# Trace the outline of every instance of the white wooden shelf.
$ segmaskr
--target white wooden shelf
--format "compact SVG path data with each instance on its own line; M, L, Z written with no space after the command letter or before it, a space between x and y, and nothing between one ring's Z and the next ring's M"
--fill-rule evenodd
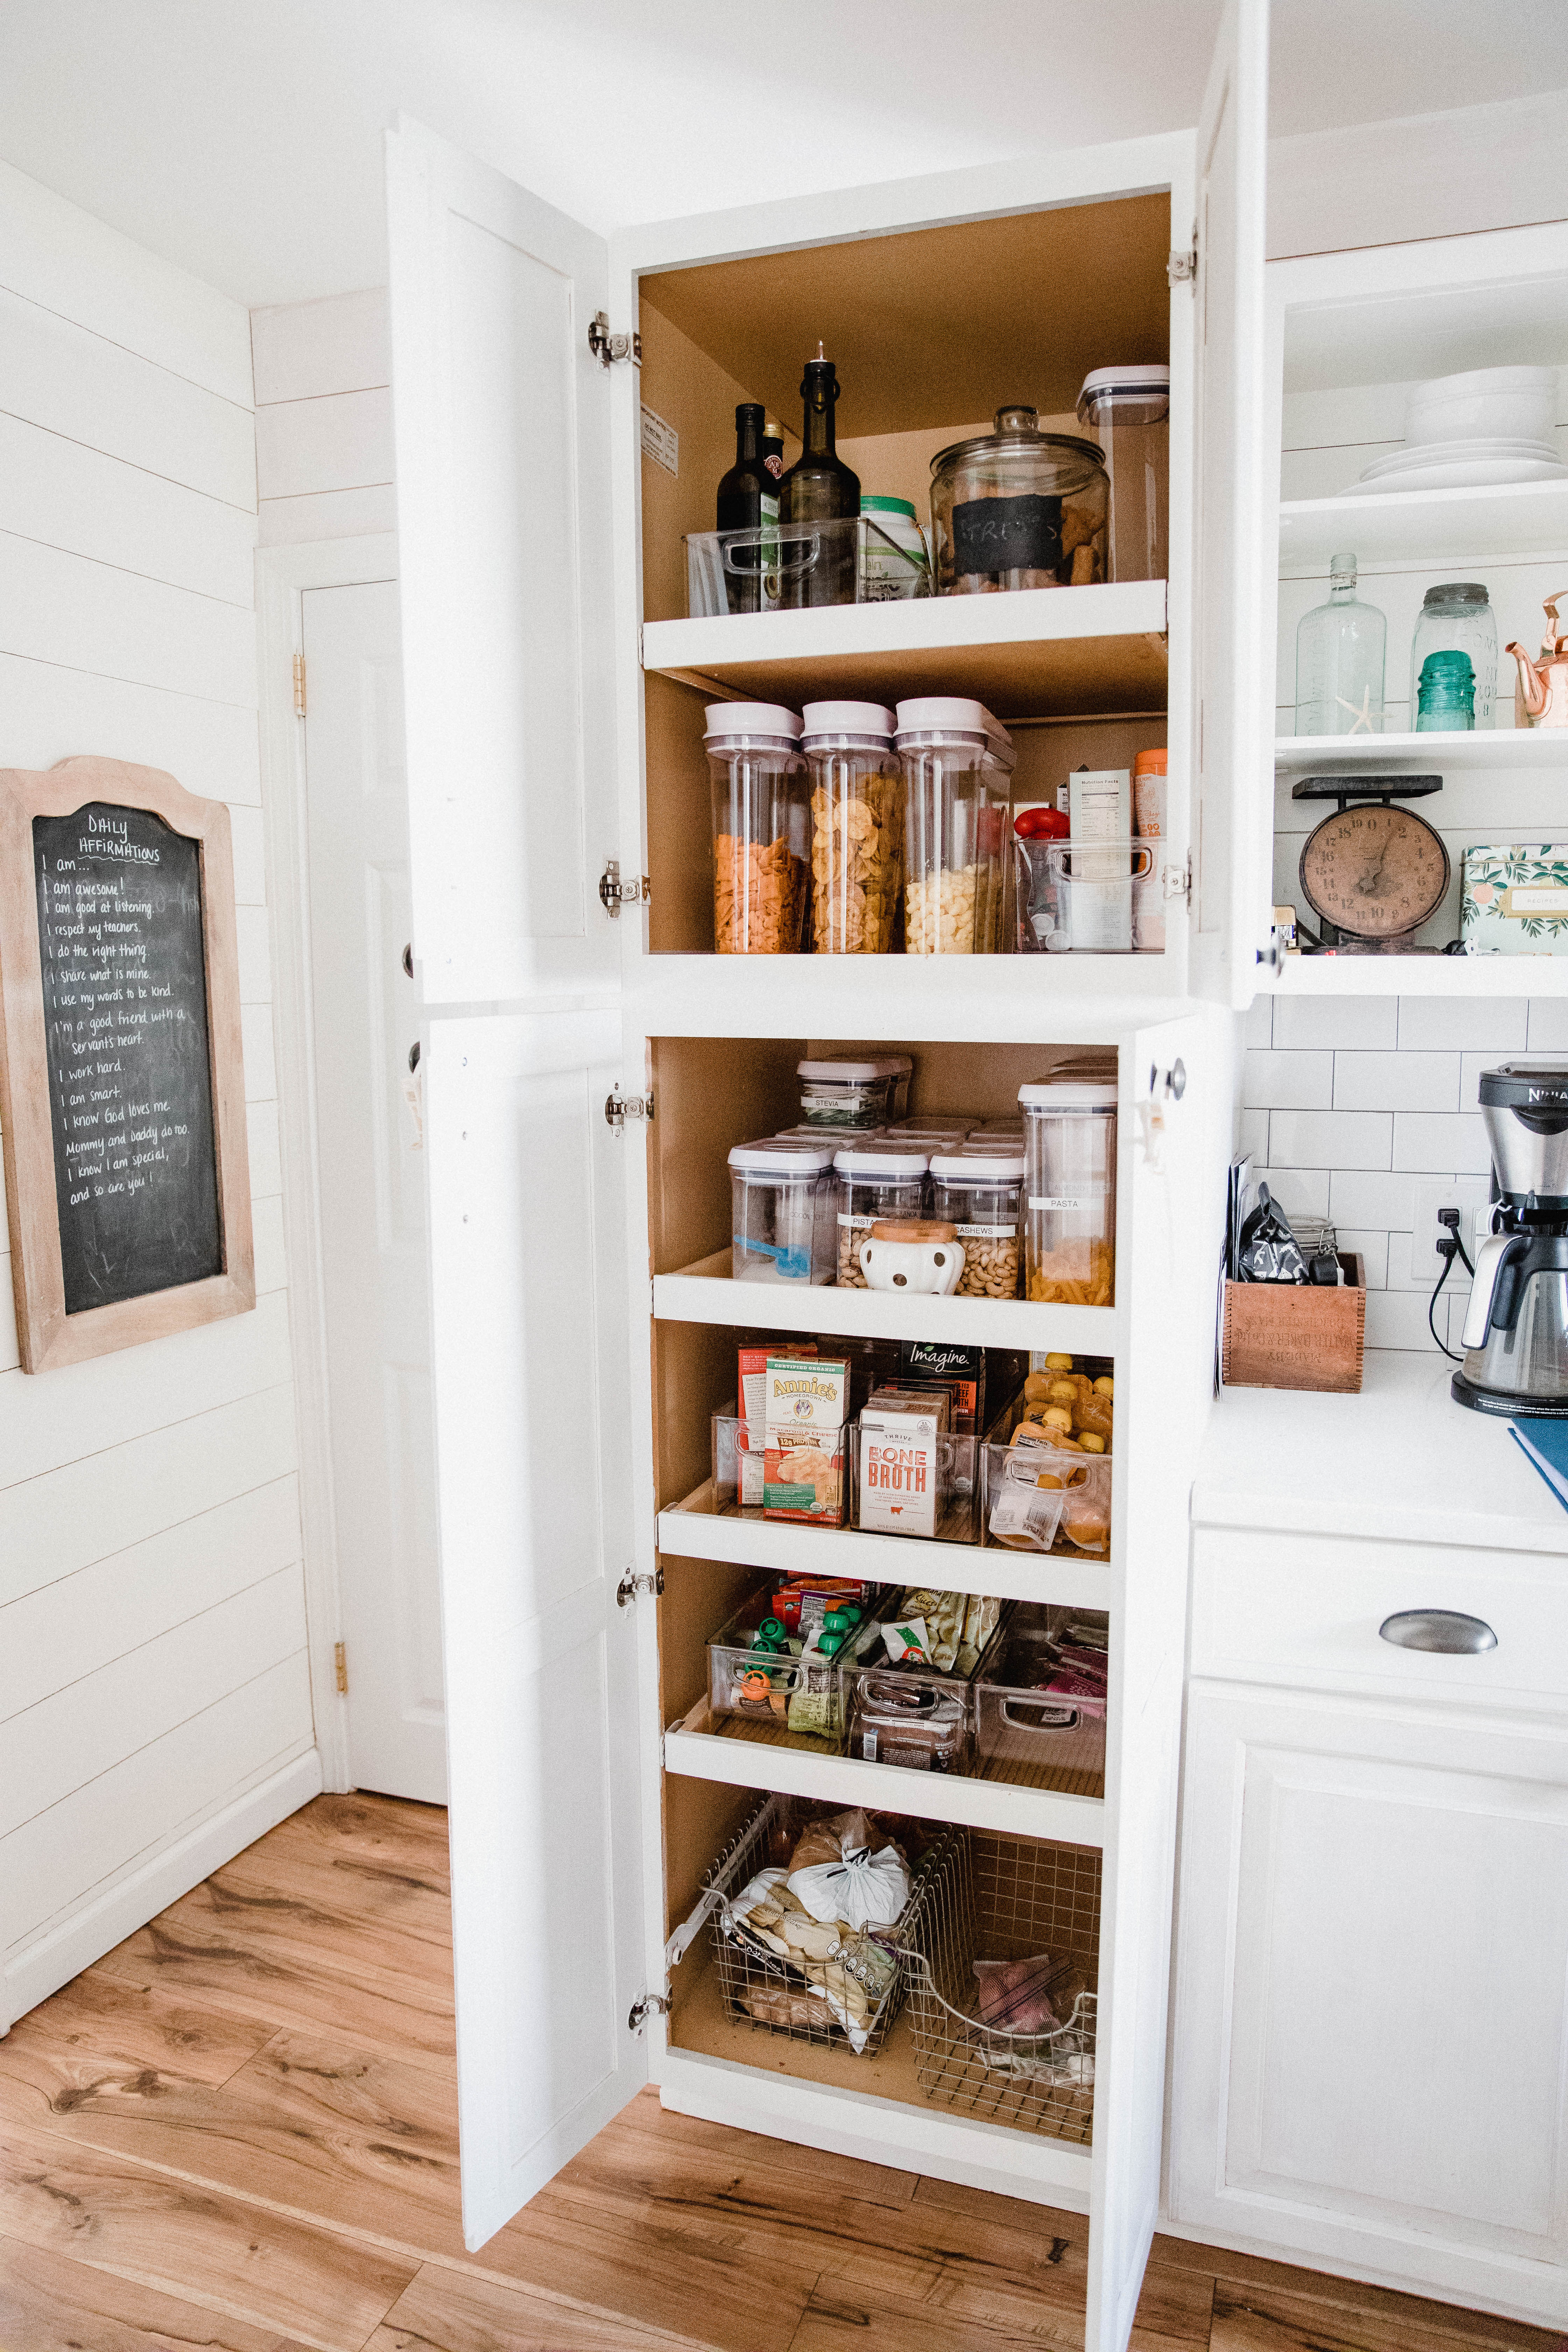
M879 1034L931 1040L984 1038L988 1042L1115 1042L1131 1027L1168 1018L1182 990L1180 961L1174 955L847 956L753 957L667 953L643 955L627 965L626 993L643 1034L651 1036L764 1036L780 1034L782 1005L797 1034L823 1037Z
M828 1530L714 1509L712 1481L707 1481L678 1505L658 1514L658 1544L666 1557L714 1559L784 1573L807 1571L977 1593L1077 1607L1105 1608L1110 1605L1113 1581L1110 1562L1083 1556L1028 1553L1007 1548L910 1538L848 1528Z
M1445 773L1458 769L1568 768L1568 730L1502 729L1464 732L1398 733L1349 737L1284 737L1275 740L1276 769L1289 773L1357 773L1385 767L1410 772Z
M1279 973L1260 982L1263 992L1280 996L1418 996L1485 999L1568 996L1568 956L1493 957L1304 955L1287 958Z
M1337 497L1281 502L1279 509L1279 562L1282 574L1325 569L1333 552L1352 548L1363 568L1391 560L1472 559L1489 555L1512 557L1568 551L1568 479L1402 493L1359 488Z
M1097 1847L1104 1841L1104 1800L962 1775L926 1771L722 1735L708 1727L712 1721L706 1696L663 1736L666 1771L719 1783L956 1823L1005 1834L1054 1839Z
M1120 1326L1116 1307L1087 1307L953 1297L945 1298L823 1286L735 1281L731 1275L731 1251L727 1247L677 1274L655 1276L653 1311L657 1319L737 1327L762 1326L789 1331L834 1331L848 1336L939 1341L1115 1357Z
M718 695L798 705L803 698L868 697L887 704L920 694L969 695L983 700L1000 718L1163 712L1167 692L1166 587L1163 580L836 606L804 611L647 622L643 630L643 667L714 689Z

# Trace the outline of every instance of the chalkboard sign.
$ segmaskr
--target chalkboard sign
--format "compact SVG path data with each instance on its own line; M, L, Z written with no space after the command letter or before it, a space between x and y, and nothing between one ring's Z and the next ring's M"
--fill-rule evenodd
M41 773L0 774L0 1000L4 1012L4 1129L18 1328L25 1367L37 1370L247 1308L254 1298L227 810L198 799L159 772L82 758ZM16 867L26 858L25 900Z

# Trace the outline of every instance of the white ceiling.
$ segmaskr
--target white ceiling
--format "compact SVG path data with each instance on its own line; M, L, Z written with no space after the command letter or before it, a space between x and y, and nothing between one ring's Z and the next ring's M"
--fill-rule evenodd
M247 304L299 299L381 281L384 274L380 135L395 110L405 109L596 227L1185 125L1195 120L1220 0L782 0L754 15L727 0L5 0L0 157ZM1271 123L1273 136L1476 105L1560 85L1563 0L1274 0Z

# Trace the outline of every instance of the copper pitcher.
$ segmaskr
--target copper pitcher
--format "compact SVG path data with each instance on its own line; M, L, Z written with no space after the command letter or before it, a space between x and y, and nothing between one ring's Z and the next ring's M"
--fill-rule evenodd
M1518 642L1510 642L1505 649L1515 657L1518 667L1516 718L1519 724L1568 729L1568 637L1559 634L1558 602L1568 591L1554 592L1543 604L1547 623L1539 663Z

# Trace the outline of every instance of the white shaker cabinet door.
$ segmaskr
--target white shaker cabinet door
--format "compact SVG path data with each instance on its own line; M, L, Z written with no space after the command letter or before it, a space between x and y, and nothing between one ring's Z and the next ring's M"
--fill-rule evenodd
M1263 443L1268 0L1227 0L1198 126L1196 160L1195 420L1194 588L1195 666L1190 974L1194 993L1243 1009L1251 1001L1270 926L1273 788L1271 685L1274 583L1264 575L1265 503L1269 488ZM1173 236L1179 241L1186 225L1173 221Z
M1300 2260L1547 2322L1568 2317L1568 1727L1520 1717L1448 1718L1439 1708L1195 1685L1189 1698L1178 1947L1171 2199L1175 2220L1227 2242L1293 2251Z
M415 936L427 1005L514 1001L616 983L620 974L618 931L597 898L596 879L616 840L610 472L612 374L589 348L589 324L606 301L607 249L603 239L405 118L386 137L392 364Z
M647 2078L647 2053L627 2016L644 1985L636 1608L617 1605L617 1588L632 1556L625 1140L605 1121L605 1097L621 1076L619 1013L583 1011L433 1021L425 1055L441 1589L446 1670L462 2197L466 2242L479 2247L613 2116Z

